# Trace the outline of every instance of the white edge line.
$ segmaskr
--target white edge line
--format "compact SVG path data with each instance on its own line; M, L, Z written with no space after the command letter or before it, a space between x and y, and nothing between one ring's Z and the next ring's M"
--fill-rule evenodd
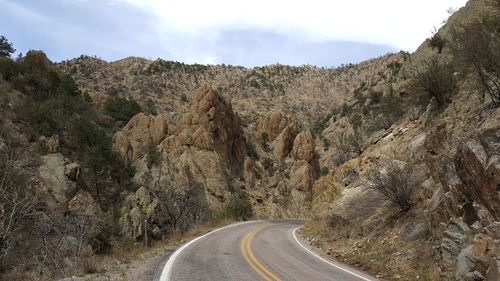
M162 281L170 281L173 265L176 259L180 254L180 253L192 244L205 237L209 235L224 229L249 223L258 222L260 221L247 221L245 222L236 223L219 228L212 231L196 238L186 243L179 248L170 256L165 265L162 271L162 273L159 280Z
M298 244L308 252L311 254L324 262L329 264L341 270L359 278L366 281L379 280L377 279L369 279L356 273L330 261L329 261L315 253L302 244L297 237L296 232L299 229L303 227L303 226L294 229L292 232L294 238L297 243Z

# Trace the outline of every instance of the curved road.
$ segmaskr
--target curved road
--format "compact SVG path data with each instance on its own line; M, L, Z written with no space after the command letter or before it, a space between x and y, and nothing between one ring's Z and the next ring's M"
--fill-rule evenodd
M268 281L291 280L323 281L327 280L348 281L369 281L377 279L343 264L327 261L303 246L303 242L295 235L295 230L301 226L302 221L286 221L254 221L230 225L194 239L177 250L167 262L161 276L160 281L229 280L264 280Z

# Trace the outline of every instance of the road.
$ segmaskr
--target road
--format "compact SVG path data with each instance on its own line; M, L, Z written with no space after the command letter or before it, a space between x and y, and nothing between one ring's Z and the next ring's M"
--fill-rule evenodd
M216 230L206 235L197 238L189 242L177 250L168 260L162 273L160 281L228 280L257 280L276 281L280 280L315 281L335 280L340 281L369 281L377 279L344 264L328 261L305 247L305 243L298 238L295 231L301 226L301 221L286 221L254 221L237 224Z

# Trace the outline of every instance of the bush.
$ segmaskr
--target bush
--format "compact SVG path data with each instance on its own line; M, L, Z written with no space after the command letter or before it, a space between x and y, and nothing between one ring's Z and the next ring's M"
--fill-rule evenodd
M144 112L145 111L148 114L152 115L156 115L157 113L157 109L155 104L153 100L149 99L148 98L144 104L145 108Z
M411 198L413 193L420 183L420 179L416 172L415 165L409 163L405 164L392 160L393 161L388 161L370 171L368 177L369 183L369 187L379 192L393 203L397 204L402 212L405 212L411 209Z
M322 167L320 171L321 176L325 176L328 175L329 171L328 167Z
M273 170L274 163L273 162L270 158L267 158L262 161L262 165L267 172L268 170L268 174L271 175L272 175L274 171Z
M247 155L252 158L255 159L259 159L259 157L256 150L254 145L251 142L247 141L246 144Z
M128 121L132 117L141 111L139 104L133 100L129 100L124 98L116 97L108 99L104 105L104 108L107 114L108 114L116 120L124 121Z
M112 246L110 242L108 240L103 234L99 233L98 234L94 236L89 239L89 243L94 253L99 254L107 254L111 252Z
M148 168L150 168L159 163L160 158L160 154L158 151L157 147L154 145L150 145L146 158Z
M250 201L246 195L242 195L241 197L233 197L230 202L227 206L225 211L225 215L230 218L241 220L246 220L250 219L253 215L252 206L250 202Z
M54 112L51 110L34 103L24 103L17 106L15 110L18 117L19 118L27 123L27 124L37 135L50 136L59 132L58 125L54 117Z
M441 53L446 44L446 42L440 35L436 33L430 38L428 42L430 47L437 50L439 54Z
M434 58L425 64L425 66L417 72L414 78L415 80L417 90L423 94L421 97L427 102L433 100L439 108L445 107L449 102L451 96L455 89L455 81L453 73L454 73L452 66L446 63L440 63L436 58Z

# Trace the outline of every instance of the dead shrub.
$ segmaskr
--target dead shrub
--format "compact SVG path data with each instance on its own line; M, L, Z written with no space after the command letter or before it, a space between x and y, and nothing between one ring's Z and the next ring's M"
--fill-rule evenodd
M388 199L399 207L402 212L410 211L411 207L411 201L412 195L420 183L421 179L417 172L413 163L407 163L391 160L389 161L383 161L383 163L370 171L368 177L369 183L369 187L379 192Z

